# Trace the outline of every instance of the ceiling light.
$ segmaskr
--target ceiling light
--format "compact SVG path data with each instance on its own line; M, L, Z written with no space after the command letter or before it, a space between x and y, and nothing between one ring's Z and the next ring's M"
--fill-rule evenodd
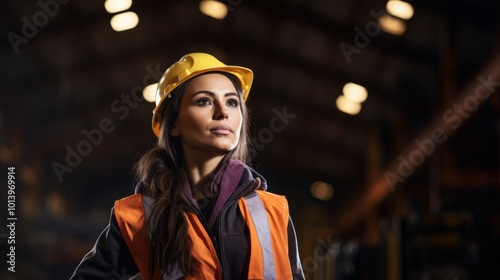
M354 102L361 103L365 101L368 95L366 88L360 85L353 83L347 83L343 88L343 93L345 97Z
M319 181L315 182L311 185L310 191L313 197L314 197L321 200L326 201L330 200L333 196L334 192L334 189L332 185L325 182Z
M0 161L6 165L11 164L14 160L15 156L12 150L7 147L2 145L1 147L0 145Z
M407 20L411 19L414 13L414 9L412 5L406 2L397 0L389 0L386 5L386 9L388 13L399 18Z
M145 87L143 90L143 95L144 99L148 102L155 102L156 95L156 91L158 86L158 83L154 83Z
M397 36L401 36L405 32L406 28L406 23L402 20L398 18L394 17L390 15L382 15L379 19L379 24L380 26L383 31Z
M136 13L132 12L129 11L124 13L118 14L112 17L110 23L113 29L114 30L118 32L131 29L137 26L139 19Z
M339 110L345 113L352 115L356 115L360 112L361 108L361 104L356 102L354 102L347 98L343 95L341 95L337 98L336 103L336 105Z
M131 7L132 3L132 0L106 0L104 4L105 8L108 13L115 13L127 10Z
M25 166L20 169L20 176L24 183L27 185L33 186L37 184L39 178L38 177L34 169L30 167L26 166Z
M202 13L213 18L221 20L225 18L227 14L228 10L227 6L225 4L218 1L210 0L205 0L200 2L199 8Z

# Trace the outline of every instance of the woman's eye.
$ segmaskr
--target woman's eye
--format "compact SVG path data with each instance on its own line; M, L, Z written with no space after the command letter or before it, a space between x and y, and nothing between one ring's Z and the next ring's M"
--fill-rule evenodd
M239 101L235 99L231 99L227 101L227 105L229 106L236 107L239 105Z
M207 98L202 98L200 99L195 103L199 106L203 106L210 105L213 103Z

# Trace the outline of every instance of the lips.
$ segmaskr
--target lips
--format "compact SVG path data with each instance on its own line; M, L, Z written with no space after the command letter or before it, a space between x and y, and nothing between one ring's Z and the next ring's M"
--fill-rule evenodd
M232 129L229 126L225 125L220 125L215 127L211 129L210 130L210 131L216 134L227 135L233 133Z

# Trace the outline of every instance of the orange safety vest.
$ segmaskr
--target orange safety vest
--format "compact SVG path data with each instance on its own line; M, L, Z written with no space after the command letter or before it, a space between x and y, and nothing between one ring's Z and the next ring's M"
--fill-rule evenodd
M250 197L240 198L238 202L239 207L250 233L250 255L248 275L248 279L292 279L291 267L288 252L288 238L287 229L289 221L288 203L285 197L260 190L256 190L257 195ZM136 194L115 202L114 213L121 232L138 268L142 275L147 276L150 270L149 261L151 243L149 235L146 229L146 220L142 194ZM184 279L222 279L222 271L215 248L208 234L196 214L189 212L184 212L188 225L188 234L193 243L192 254L200 263L199 275L189 276ZM159 269L155 269L154 279L161 279Z

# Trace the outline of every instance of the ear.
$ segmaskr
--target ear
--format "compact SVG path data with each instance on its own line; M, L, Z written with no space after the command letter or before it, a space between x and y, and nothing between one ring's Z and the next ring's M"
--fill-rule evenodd
M175 122L173 127L169 132L170 136L175 137L179 137L180 135L180 130L178 128L177 122Z

